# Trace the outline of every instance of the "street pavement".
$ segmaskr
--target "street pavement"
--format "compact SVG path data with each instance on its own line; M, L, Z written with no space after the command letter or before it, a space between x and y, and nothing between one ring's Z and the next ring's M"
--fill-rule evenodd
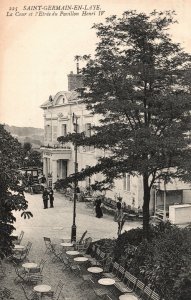
M21 229L25 231L25 238L27 237L29 240L34 239L42 239L44 235L54 239L60 239L66 237L70 238L71 234L71 228L73 221L73 202L68 200L64 195L55 192L54 199L54 208L43 209L43 202L41 194L35 194L31 195L26 193L25 195L29 205L28 210L32 212L33 218L29 219L25 219L20 217L20 212L14 213L17 219L16 226L16 233L20 233ZM95 216L92 209L86 207L86 204L83 202L77 202L76 209L76 216L77 236L78 239L86 229L88 231L86 236L91 236L93 240L97 240L103 238L117 238L117 223L113 221L113 216L108 215L104 214L103 218L98 219ZM142 226L141 222L133 221L127 221L124 226L123 231Z

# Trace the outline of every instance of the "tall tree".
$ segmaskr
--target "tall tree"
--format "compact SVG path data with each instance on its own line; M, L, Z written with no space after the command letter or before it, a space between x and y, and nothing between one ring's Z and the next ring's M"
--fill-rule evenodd
M23 162L22 166L27 167L42 167L42 157L41 152L37 151L32 149L32 147L31 143L27 142L23 144Z
M99 40L94 59L86 57L87 65L83 70L85 90L82 101L92 113L100 115L100 125L94 128L94 135L88 138L84 136L78 143L90 145L110 151L110 155L100 159L97 165L77 175L81 176L100 171L105 175L105 182L121 176L125 173L142 176L144 193L143 206L143 227L147 237L149 225L149 214L150 190L157 178L162 178L166 181L172 176L177 176L184 173L183 167L185 158L191 158L191 152L188 146L189 141L186 137L186 133L190 130L191 119L190 115L191 105L190 83L187 76L191 66L191 56L183 51L180 44L174 43L168 32L169 26L175 22L173 12L160 12L154 11L148 15L134 11L126 11L121 19L114 15L106 19L106 23L94 25ZM70 135L66 139L60 138L61 141L74 140L74 135Z
M0 257L9 254L12 248L12 240L11 236L10 236L14 229L14 223L16 219L13 214L13 211L22 211L21 215L25 218L30 217L33 215L27 210L28 206L28 203L25 199L22 188L20 184L21 175L19 171L19 166L21 165L23 156L23 150L20 144L17 139L13 138L4 128L4 126L0 124L0 242Z
M23 149L25 156L26 154L27 156L28 152L29 154L32 148L32 146L30 142L25 142L23 145Z

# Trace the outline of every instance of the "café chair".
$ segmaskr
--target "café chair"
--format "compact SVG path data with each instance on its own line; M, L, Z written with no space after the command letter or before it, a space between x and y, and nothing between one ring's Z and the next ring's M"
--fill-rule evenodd
M93 276L90 274L82 274L81 276L83 280L83 281L80 285L80 287L83 291L87 286L87 288L91 286L93 283Z
M107 294L105 297L105 300L113 300L110 295Z
M117 262L113 262L111 266L111 271L109 272L103 272L103 276L105 277L114 279L115 281L119 281L117 277L118 272L119 268L119 264Z
M5 300L10 299L14 299L14 296L13 298L11 290L5 287L2 289L0 289L0 299Z
M35 285L39 282L42 282L43 277L42 274L38 273L33 273L29 272L27 275L27 282L33 285Z
M45 254L48 253L50 253L51 254L55 248L56 245L52 243L50 238L48 237L43 237L45 245L46 251L45 249Z
M24 268L21 267L20 269L14 261L13 260L13 264L15 271L15 272L17 276L14 280L15 282L16 283L23 282L27 281L27 273Z
M123 281L122 282L120 281L114 283L116 284L114 284L117 289L122 293L133 293L135 289L136 285L138 279L130 273L127 270L124 275Z
M37 267L30 270L30 273L37 273L42 274L42 272L44 268L44 266L46 262L46 260L42 259L41 260L38 266Z
M92 266L94 266L98 265L98 261L100 258L101 251L97 246L96 252L95 250L95 254L92 258L92 256L88 256L90 262Z
M141 299L147 300L151 299L151 294L152 296L153 291L150 287L146 285L144 289L142 294Z
M100 266L104 267L106 263L108 258L110 257L110 254L109 253L107 254L102 251L100 251L99 257L95 260L94 265ZM93 263L92 261L91 263Z
M85 239L84 242L83 242L80 244L76 244L75 246L75 250L79 251L81 253L79 254L85 255L87 251L90 246L91 242L92 244L92 239L93 238L89 237Z
M21 251L18 251L10 256L9 259L10 257L12 261L18 264L24 261L25 260L29 261L28 256L32 246L32 243L30 242L28 242L26 247Z
M82 236L75 242L74 243L74 247L76 250L78 246L82 244L85 237L87 233L87 229L85 232L83 232Z
M57 285L55 291L51 291L44 293L43 292L44 296L48 296L49 297L53 300L58 300L62 291L64 284L64 282L60 280Z
M107 294L108 294L108 290L105 288L104 287L102 288L98 285L95 283L94 279L90 279L90 284L92 287L94 294L98 297L102 299L104 298L104 300Z
M23 285L21 283L21 287L24 293L25 299L28 300L39 300L39 298L38 294L34 291L33 291L28 295Z
M20 235L19 235L18 239L14 240L13 243L13 244L18 245L20 245L24 235L24 231L21 231Z
M157 293L153 291L150 297L150 300L159 300L162 298L158 295L160 294L157 294Z
M140 298L143 293L145 287L145 283L144 283L138 279L134 290L135 294Z
M0 257L0 274L3 276L7 275L5 273L5 271L2 260Z

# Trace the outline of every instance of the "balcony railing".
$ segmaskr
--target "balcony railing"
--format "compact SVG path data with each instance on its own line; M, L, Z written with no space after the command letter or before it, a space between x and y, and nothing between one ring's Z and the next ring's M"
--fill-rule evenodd
M71 150L71 147L69 145L65 145L57 144L51 145L47 144L49 145L41 145L41 149L56 149L54 150L59 149L57 150L62 149Z

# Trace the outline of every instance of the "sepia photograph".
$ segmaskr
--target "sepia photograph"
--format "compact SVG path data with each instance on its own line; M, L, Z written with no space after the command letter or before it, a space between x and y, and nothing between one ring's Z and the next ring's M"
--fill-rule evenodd
M0 5L1 42L0 47L0 267L0 299L27 300L97 300L191 300L191 34L190 0L78 0L1 0Z

